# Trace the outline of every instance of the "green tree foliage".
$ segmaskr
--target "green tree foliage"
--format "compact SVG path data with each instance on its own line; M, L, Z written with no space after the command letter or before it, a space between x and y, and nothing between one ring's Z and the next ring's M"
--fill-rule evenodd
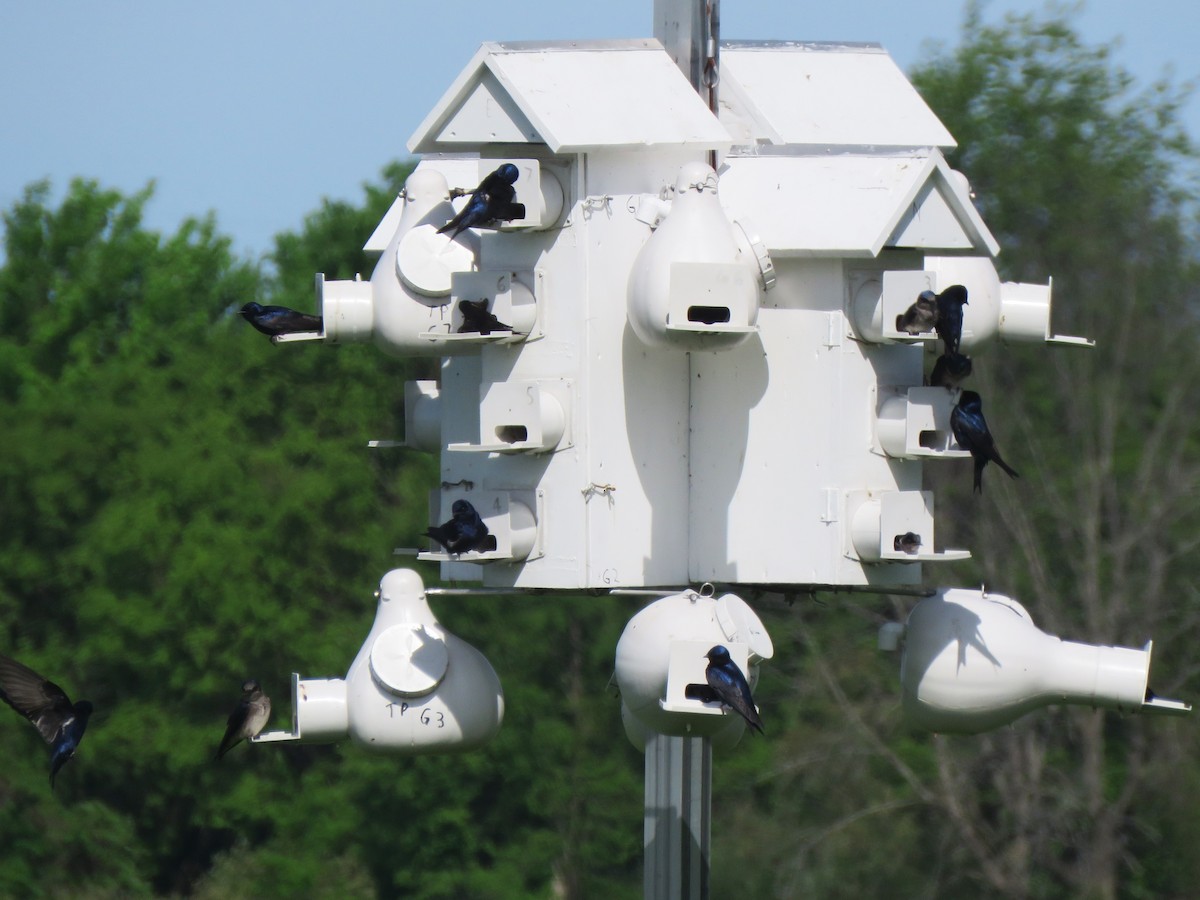
M997 263L1005 280L1054 283L1056 331L1096 338L1096 350L1003 345L978 353L971 385L981 393L1000 448L1023 476L1018 482L992 476L982 497L972 497L967 463L926 467L938 500L939 544L972 548L974 559L925 573L938 584L979 585L1020 598L1043 629L1070 639L1137 647L1156 637L1153 689L1166 696L1196 697L1195 541L1200 528L1200 449L1188 402L1200 377L1196 312L1200 282L1193 198L1185 189L1196 160L1176 117L1183 95L1165 82L1140 91L1102 50L1085 46L1059 13L985 24L977 5L970 10L958 48L933 56L912 75L917 87L959 142L950 164L968 176L985 219L1004 249ZM938 896L1136 897L1189 895L1200 873L1179 841L1194 840L1196 795L1194 724L1187 720L1127 717L1075 708L1040 712L992 734L956 738L912 733L899 717L895 663L870 648L875 624L906 615L912 599L783 605L761 600L779 654L763 681L764 708L796 712L765 758L716 770L718 799L733 803L738 813L714 823L714 859L735 858L738 869L713 873L719 890L774 897Z
M446 626L486 651L507 686L507 722L500 738L480 753L409 760L368 756L351 747L239 747L218 765L212 755L243 678L256 675L275 699L275 727L288 727L291 671L317 677L343 674L372 621L375 583L425 526L436 461L405 450L369 451L367 440L398 436L404 379L429 375L428 367L388 358L369 346L273 345L234 314L247 299L311 309L313 272L343 279L371 269L360 247L393 199L408 168L393 165L360 205L325 203L297 233L278 237L274 277L235 257L211 220L191 221L167 238L144 229L140 216L150 190L129 197L77 180L57 209L48 205L48 185L34 185L4 217L6 260L0 274L0 609L7 651L98 707L81 750L50 791L43 745L32 728L6 711L0 741L8 765L0 778L0 895L65 897L189 893L205 896L519 897L548 895L554 883L615 896L638 880L641 779L630 747L613 738L616 702L603 693L625 607L541 598L516 603L469 599L438 605ZM545 772L568 773L569 783L544 778Z
M457 898L638 897L641 886L642 760L620 733L617 700L606 690L617 636L637 604L609 597L439 598L434 605L446 626L487 653L506 687L506 725L488 747L459 756L375 757L350 747L240 746L218 765L211 758L242 678L256 675L275 699L275 727L287 724L290 674L342 675L372 620L375 583L424 527L436 462L410 450L367 451L366 440L398 435L403 380L431 376L430 364L392 360L368 346L272 345L233 314L249 298L310 310L313 272L348 279L374 265L361 249L408 171L397 164L355 204L325 202L296 233L279 235L270 272L233 256L212 220L189 221L168 237L145 230L140 216L150 190L128 197L79 180L56 208L40 184L3 215L6 258L0 270L0 646L98 706L85 742L51 793L42 743L26 722L0 709L0 895L25 897L254 896ZM960 142L950 161L970 177L1009 280L1055 281L1057 330L1097 338L1096 351L1008 347L980 354L973 378L1005 454L1023 473L1018 483L991 477L984 497L972 498L967 465L930 466L943 544L973 548L974 561L929 573L941 583L979 584L1019 597L1046 630L1070 638L1135 646L1156 635L1156 689L1169 696L1197 696L1192 650L1200 636L1193 572L1200 465L1188 400L1197 376L1197 242L1180 167L1193 159L1175 118L1181 95L1165 83L1135 95L1131 81L1057 16L987 25L973 6L959 48L934 56L914 74L920 89ZM753 597L778 649L757 690L769 732L715 758L713 894L755 897L1187 897L1200 877L1194 853L1200 776L1190 724L1073 710L1038 713L1005 730L972 738L934 737L908 729L900 715L895 659L874 650L874 628L906 614L914 598Z

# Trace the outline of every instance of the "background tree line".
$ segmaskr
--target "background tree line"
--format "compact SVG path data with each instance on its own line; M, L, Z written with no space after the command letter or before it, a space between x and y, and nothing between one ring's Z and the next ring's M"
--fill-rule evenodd
M236 257L210 217L161 236L141 224L149 190L129 197L79 179L56 206L41 183L3 214L5 254L0 279L0 647L98 706L82 750L50 792L41 741L14 713L0 715L0 896L638 897L641 892L642 761L625 740L608 682L616 639L638 602L608 597L455 598L437 606L445 625L486 652L505 683L507 721L494 743L469 755L408 759L371 757L351 747L240 748L216 766L210 760L242 678L256 675L276 701L275 728L288 716L289 674L342 675L372 619L376 581L423 528L435 460L407 450L367 451L366 442L402 429L402 382L431 375L427 363L389 359L368 346L274 347L233 314L248 299L312 309L312 273L347 279L374 266L359 250L410 170L395 163L357 204L327 203L275 244L273 272ZM1200 464L1189 396L1200 375L1192 148L1176 123L1181 92L1167 83L1142 90L1056 16L986 26L970 13L958 49L933 56L912 78L960 143L950 163L968 174L984 217L1004 248L998 264L1006 280L1055 281L1057 331L1096 338L1096 351L1013 346L981 356L975 378L1002 448L1023 479L993 479L980 499L959 466L929 467L945 544L975 549L973 560L936 573L938 584L980 584L1020 598L1044 629L1071 639L1139 646L1153 634L1157 691L1195 699L1200 612L1195 596ZM962 896L1186 896L1200 879L1194 854L1200 778L1194 723L1070 710L1039 712L998 733L961 739L911 731L900 718L897 660L873 649L876 625L906 615L911 598L751 597L779 648L758 689L769 733L716 758L713 892L758 897Z

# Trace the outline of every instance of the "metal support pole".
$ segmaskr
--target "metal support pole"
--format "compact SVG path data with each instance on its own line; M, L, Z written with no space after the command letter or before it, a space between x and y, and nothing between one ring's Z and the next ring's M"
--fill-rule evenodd
M645 746L644 895L647 900L708 900L711 824L711 792L712 752L710 739L652 735Z

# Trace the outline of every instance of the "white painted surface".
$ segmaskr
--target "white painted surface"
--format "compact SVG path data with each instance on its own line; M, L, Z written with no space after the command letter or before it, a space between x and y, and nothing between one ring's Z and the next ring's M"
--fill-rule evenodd
M789 145L954 148L954 139L921 98L886 51L876 45L850 44L808 44L777 42L729 42L721 50L722 91L752 100L753 110L739 110L746 119L758 119L776 138L775 142Z
M1173 701L1154 703L1147 696L1151 645L1136 649L1069 642L1040 631L1020 604L1003 596L962 589L944 589L918 603L907 622L901 672L905 713L912 723L935 731L974 733L999 727L1037 708L1056 703L1079 704L1122 711L1185 712L1191 708Z

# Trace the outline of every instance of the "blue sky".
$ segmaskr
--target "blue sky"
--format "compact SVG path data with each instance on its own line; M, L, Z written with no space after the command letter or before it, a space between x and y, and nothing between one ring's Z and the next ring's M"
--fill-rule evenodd
M405 0L348 0L319 4L275 0L76 3L0 3L0 34L6 36L0 66L0 208L9 209L30 182L49 177L59 197L72 176L84 176L129 193L154 180L157 186L146 216L149 227L172 232L184 217L212 212L239 254L257 258L270 250L277 231L298 229L324 197L359 201L363 182L374 181L385 163L407 155L406 141L483 40L649 37L653 0L457 2L419 6ZM953 47L959 36L965 0L840 0L836 3L724 0L721 7L722 38L871 41L883 44L906 71L936 42ZM1144 86L1168 72L1175 83L1200 79L1200 4L1192 0L1091 0L1068 14L1088 44L1118 43L1114 58ZM992 0L985 5L985 19L998 22L1006 12L1045 11L1043 0ZM1200 99L1192 98L1185 112L1188 130L1200 139Z

